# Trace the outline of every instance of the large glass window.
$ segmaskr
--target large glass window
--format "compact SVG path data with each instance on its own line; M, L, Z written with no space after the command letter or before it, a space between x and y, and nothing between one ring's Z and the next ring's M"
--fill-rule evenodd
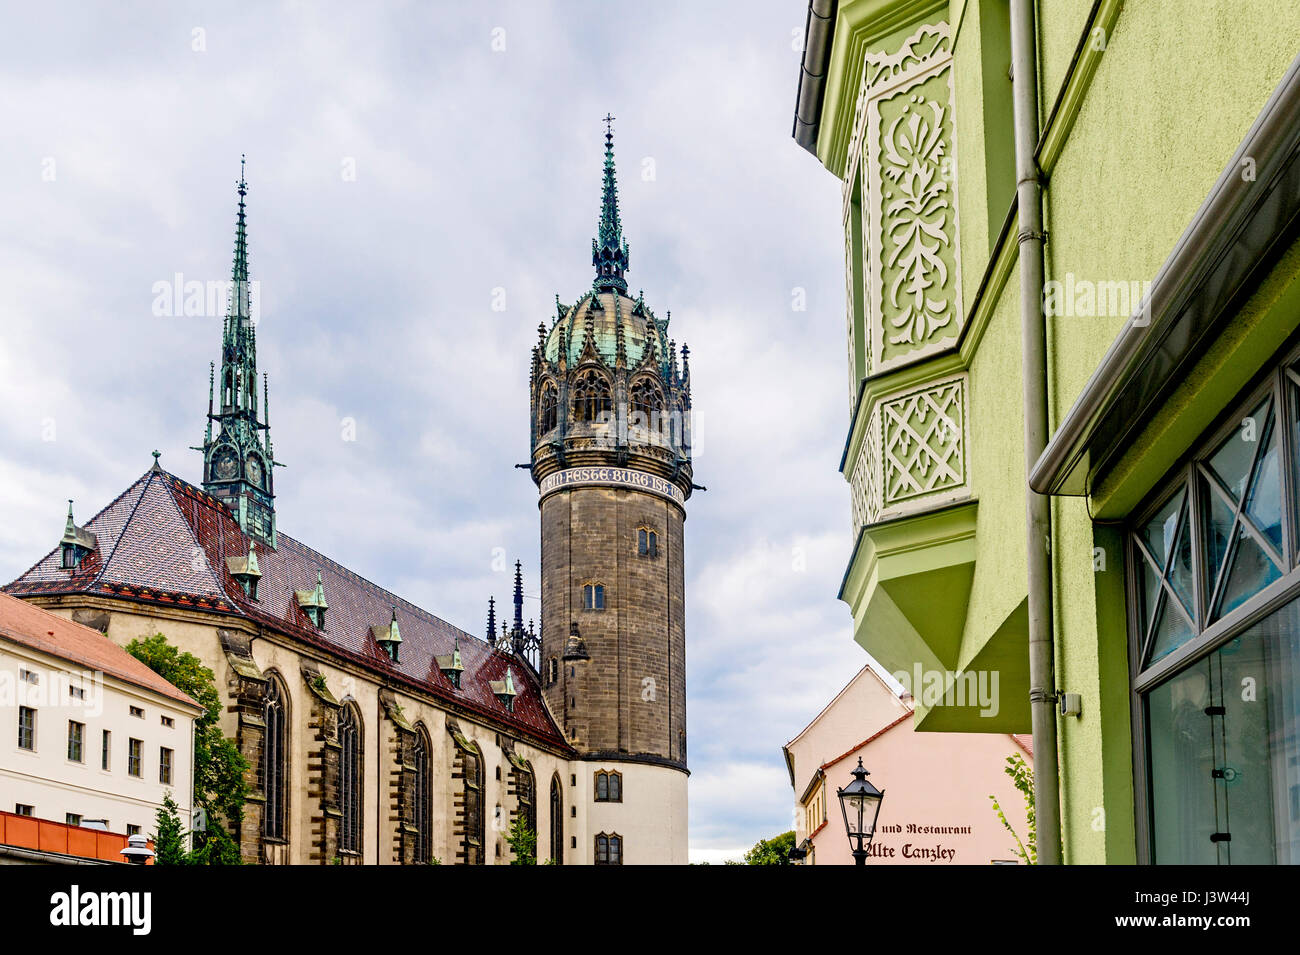
M1300 617L1300 577L1296 531L1300 524L1300 378L1293 368L1294 354L1246 399L1140 515L1130 532L1131 608L1137 715L1141 724L1139 774L1145 777L1149 858L1156 863L1300 863Z
M362 798L361 794L362 776L362 749L359 714L351 703L341 708L338 720L339 764L339 793L341 820L339 846L342 851L360 853L362 848Z
M287 694L279 676L272 674L268 682L264 704L263 720L265 724L262 767L265 802L263 818L263 835L273 839L286 839L286 811L288 792L288 769Z

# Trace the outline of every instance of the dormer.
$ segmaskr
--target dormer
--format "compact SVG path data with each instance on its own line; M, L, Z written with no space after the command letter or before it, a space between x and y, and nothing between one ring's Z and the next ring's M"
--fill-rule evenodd
M261 574L255 551L255 541L250 541L248 554L243 557L227 557L226 562L229 572L242 589L245 595L254 600L258 600L258 590Z
M61 558L61 566L65 569L75 569L85 557L95 550L97 545L97 536L74 523L72 502L69 498L65 532L60 542Z
M316 587L311 590L295 590L295 597L299 606L318 629L324 629L325 614L328 608L324 593L321 573L318 569Z
M508 666L504 681L490 681L491 690L508 712L512 713L514 701L518 694L514 685L512 668Z
M458 635L454 640L453 654L441 655L435 658L436 665L454 688L461 689L461 675L465 668L462 663L459 648Z
M389 658L395 663L399 662L399 649L402 641L396 615L395 605L392 609L392 616L389 623L370 627L371 633L376 642Z

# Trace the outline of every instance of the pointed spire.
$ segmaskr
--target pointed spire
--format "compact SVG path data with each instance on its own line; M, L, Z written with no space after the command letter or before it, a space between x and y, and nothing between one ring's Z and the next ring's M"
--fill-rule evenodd
M613 115L607 115L604 120L607 126L601 212L597 234L592 243L592 264L596 267L595 290L617 290L626 292L627 288L624 273L628 270L629 252L628 244L623 237L619 210L612 130Z
M73 514L73 499L68 499L68 508L65 529L65 533L64 540L71 538L75 541L76 527Z
M521 562L517 559L515 569L514 596L514 632L522 632L522 608L523 604L522 581Z
M487 639L490 644L494 642L496 629L495 604L494 597L490 597L486 629Z

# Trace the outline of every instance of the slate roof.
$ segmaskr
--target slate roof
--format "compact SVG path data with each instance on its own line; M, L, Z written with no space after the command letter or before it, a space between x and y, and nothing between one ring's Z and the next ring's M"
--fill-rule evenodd
M98 537L98 547L74 569L62 569L59 547L2 590L16 596L92 594L225 614L258 622L280 633L327 650L384 675L393 683L405 683L553 746L569 748L544 706L536 676L519 660L371 582L284 533L277 533L277 548L258 543L257 555L262 574L256 602L248 598L229 572L226 557L246 557L250 542L224 504L200 489L157 467L150 469L84 526ZM294 589L313 589L320 571L328 606L324 631L316 628L296 602ZM399 663L394 664L374 640L370 627L389 624L395 606L402 639ZM464 668L458 690L437 669L434 657L451 653L457 637ZM518 693L511 714L493 694L490 682L504 679L508 665L513 668Z

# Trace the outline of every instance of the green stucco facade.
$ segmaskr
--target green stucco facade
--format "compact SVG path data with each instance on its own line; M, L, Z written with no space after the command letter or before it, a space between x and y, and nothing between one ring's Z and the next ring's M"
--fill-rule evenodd
M1001 700L995 717L975 705L917 702L919 731L1029 732L1021 331L1007 0L841 0L835 13L815 152L844 185L850 422L841 469L853 489L855 550L840 592L854 616L855 640L891 671L978 672L998 672ZM1059 427L1232 157L1300 50L1300 5L1212 0L1039 0L1037 16L1046 280L1063 288L1075 307L1047 318L1049 411L1053 432ZM1234 316L1143 426L1136 441L1092 481L1087 497L1055 497L1051 542L1057 690L1082 696L1082 713L1058 718L1064 857L1067 863L1129 863L1138 860L1123 527L1126 519L1300 325L1299 245L1281 255L1236 304ZM942 264L910 284L940 323L932 335L890 342L903 308L912 322L915 303L889 294L899 272L889 237L892 180L871 166L899 162L889 131L904 106L895 89L936 115L945 218L931 215L908 194L923 249ZM892 87L873 81L872 70L887 60ZM892 235L907 237L909 225L894 223ZM928 41L942 31L946 49Z

